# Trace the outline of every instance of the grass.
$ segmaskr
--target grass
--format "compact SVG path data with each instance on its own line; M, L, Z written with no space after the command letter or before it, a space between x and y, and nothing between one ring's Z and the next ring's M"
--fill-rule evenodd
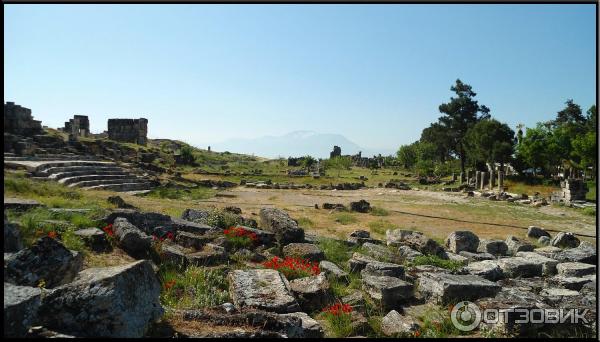
M596 216L596 209L591 207L586 207L588 208L584 208L583 211L584 214L590 216Z
M371 209L370 214L374 216L388 216L389 214L389 213L386 209L379 207L371 207Z
M411 266L430 265L439 267L453 271L455 271L463 267L465 264L462 262L454 260L446 260L434 255L421 255L423 256L418 256L411 262Z
M200 186L192 188L185 189L181 189L170 187L161 186L152 190L148 193L140 196L164 199L191 200L201 200L210 198L215 197L216 191L210 188Z
M328 238L321 238L318 242L319 247L324 253L325 259L332 262L341 267L349 260L352 254L356 249L349 247L342 241L332 239Z
M314 223L310 218L306 217L301 217L296 220L297 221L299 226L302 227L306 227L310 228L314 227Z
M450 315L450 310L437 306L435 307L431 307L424 311L424 313L419 317L423 323L418 335L425 338L443 338L460 335L467 335L471 333L467 332L464 332L454 327Z
M173 264L165 263L160 266L159 271L159 277L162 288L160 298L162 304L170 308L177 309L197 309L219 305L229 300L228 290L228 284L225 271L221 269L209 269L204 267L190 266L183 270Z
M390 229L394 229L396 226L392 223L386 220L383 220L379 219L381 220L372 221L367 224L371 233L376 234L383 236L384 236L387 230Z
M586 200L594 202L596 202L596 181L588 181L587 183L588 191L586 195Z
M335 215L335 222L345 225L352 224L358 222L357 218L352 214L348 213L339 213Z

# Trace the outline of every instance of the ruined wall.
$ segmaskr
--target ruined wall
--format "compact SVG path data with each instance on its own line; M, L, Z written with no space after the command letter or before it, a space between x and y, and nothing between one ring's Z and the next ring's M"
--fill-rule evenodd
M43 130L41 125L41 121L34 120L31 114L31 110L27 108L17 105L13 102L6 102L4 105L4 132L7 133L24 136L32 136L38 134L42 134Z
M76 137L85 137L89 136L90 132L90 128L88 116L82 115L74 115L74 118L69 120L68 122L65 122L65 126L63 130L71 136Z
M141 145L146 145L147 141L147 126L148 120L144 118L138 119L108 119L108 135L109 139L117 141L135 143Z
M338 146L334 146L333 150L334 151L330 152L330 159L336 157L341 156L341 148Z

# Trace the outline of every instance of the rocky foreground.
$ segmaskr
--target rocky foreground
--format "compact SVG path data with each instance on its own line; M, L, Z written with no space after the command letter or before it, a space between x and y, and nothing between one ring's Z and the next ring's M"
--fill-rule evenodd
M180 218L128 209L115 209L103 219L109 229L90 228L76 231L97 254L110 249L110 241L137 261L119 266L83 269L83 255L66 248L59 238L44 236L27 248L23 248L18 225L4 220L4 337L141 337L153 335L177 337L322 337L324 333L323 321L317 313L327 308L348 316L352 329L351 336L366 335L369 328L365 314L371 302L382 310L381 333L390 336L418 336L423 322L409 314L411 308L428 303L447 307L467 299L482 308L514 309L574 308L587 309L586 322L569 325L565 328L583 329L591 334L596 332L596 248L566 231L553 236L540 227L531 227L524 237L509 236L504 240L482 240L469 231L457 231L450 234L442 245L419 232L398 229L386 231L386 241L373 239L367 231L354 231L343 243L349 252L346 265L329 260L319 245L317 237L309 235L284 211L265 207L259 212L260 222L241 216L240 208L227 208L229 212L239 217L243 225L234 231L207 224L210 212L188 208ZM206 268L224 267L227 271L229 302L194 310L176 310L161 304L161 293L167 285L158 275L158 267L166 262L178 265L182 271L191 266ZM509 316L493 324L479 327L502 335L533 336L550 327L541 323L515 324L515 317ZM334 283L347 284L357 278L361 285L342 298L335 298L331 290ZM308 271L300 276L283 272L282 260L301 260ZM180 318L179 326L195 327L188 329L159 329L166 315ZM459 267L449 269L434 265L440 260L456 262ZM241 246L238 242L247 236L252 243ZM430 265L421 260L432 260Z

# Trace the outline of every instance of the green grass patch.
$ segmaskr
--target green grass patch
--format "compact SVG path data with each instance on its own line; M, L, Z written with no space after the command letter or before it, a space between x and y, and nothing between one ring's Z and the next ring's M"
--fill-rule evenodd
M350 258L353 252L356 251L356 247L350 247L342 241L332 239L328 238L319 238L318 245L324 253L326 260L330 261L343 268L345 264Z
M297 221L300 227L307 227L311 228L314 227L314 222L310 219L307 217L301 217L297 219Z
M423 322L420 330L418 334L419 337L430 338L445 338L460 335L468 335L473 332L464 332L456 328L452 322L449 310L438 306L429 308L419 317Z
M371 209L370 214L374 216L388 216L389 214L389 213L386 209L379 207L371 207Z
M358 222L357 218L352 214L348 213L339 213L335 215L335 220L336 222L341 224L344 225L352 224Z
M176 309L197 309L219 305L229 300L226 272L222 269L211 269L203 267L193 266L188 266L183 272L180 268L168 263L160 265L159 272L159 277L162 288L160 298L162 304L168 307Z
M384 236L387 230L390 229L394 229L395 225L387 220L383 220L379 219L381 220L372 221L367 224L371 233L378 234L382 236Z
M210 188L200 186L192 188L177 188L171 187L161 186L151 190L151 191L145 194L139 195L141 196L165 199L190 200L199 200L211 198L215 196L216 191Z
M584 214L590 216L596 216L596 209L591 207L586 207L588 208L584 208L583 211Z
M587 183L588 191L586 195L586 200L594 202L596 202L596 181L588 181Z
M418 256L409 264L412 266L426 265L430 265L439 267L453 271L455 271L463 267L465 264L464 262L453 260L446 260L434 255L421 255L423 256Z
M328 313L321 313L320 316L326 321L327 330L330 336L336 338L343 338L348 337L353 335L354 329L352 325L351 314L349 313L343 313L335 315Z

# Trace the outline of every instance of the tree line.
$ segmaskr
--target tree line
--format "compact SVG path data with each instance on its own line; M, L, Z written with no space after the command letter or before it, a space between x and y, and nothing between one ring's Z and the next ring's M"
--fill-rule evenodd
M501 169L508 162L520 173L530 169L534 175L540 173L547 178L563 171L565 176L572 175L574 170L589 171L594 175L597 167L596 138L596 105L592 105L584 115L580 106L569 100L565 102L566 107L558 112L555 119L537 123L536 127L523 129L523 125L518 125L516 133L506 124L491 117L489 108L475 100L476 95L471 86L458 79L450 89L457 95L439 106L440 118L422 131L420 139L411 144L401 146L397 152L397 163L408 169L412 169L421 174L442 176L456 170L464 173L467 167L483 171L487 170L486 164L493 165L499 162Z

